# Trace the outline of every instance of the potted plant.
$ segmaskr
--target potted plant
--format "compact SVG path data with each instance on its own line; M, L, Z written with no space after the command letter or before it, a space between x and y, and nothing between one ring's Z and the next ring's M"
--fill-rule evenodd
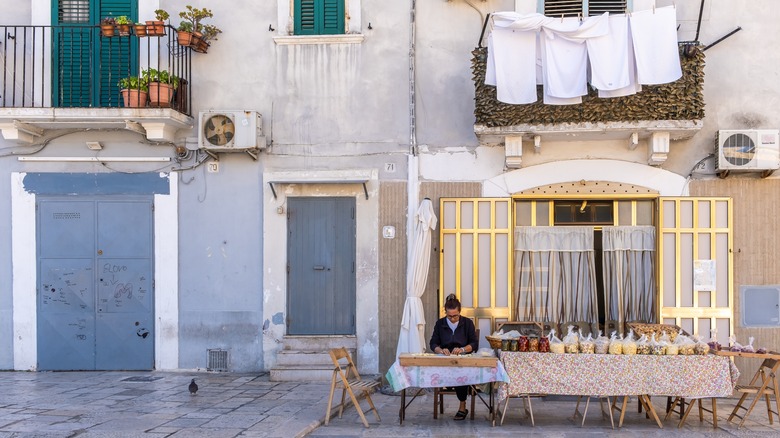
M151 68L142 71L142 79L148 84L150 106L155 107L170 107L174 91L179 86L179 78L166 70L159 70Z
M145 24L138 22L140 23L135 23L133 26L135 34L139 37L146 37L147 35L147 27Z
M193 32L193 28L191 23L186 21L182 21L177 29L177 41L180 46L185 47L190 46L192 40Z
M209 41L218 39L217 35L223 32L220 29L213 25L208 24L202 26L202 35L193 50L202 53L206 53L210 45Z
M124 102L124 106L130 108L141 108L146 107L148 92L147 80L143 77L133 76L129 76L120 80L118 84L121 90L121 94Z
M120 16L115 19L118 30L120 36L128 36L130 33L130 29L133 23L127 16Z
M205 53L208 47L208 39L215 39L216 35L222 31L212 25L205 25L201 23L204 19L213 17L213 12L209 9L205 8L199 9L187 4L186 10L179 13L180 18L185 19L179 27L180 31L185 32L191 32L192 34L189 38L189 46L197 51ZM183 46L182 41L187 41L186 36L178 43ZM209 33L210 38L204 38L205 32Z
M101 19L100 24L101 32L102 36L107 37L113 37L115 33L115 28L116 22L113 17L109 16L110 17L105 17Z
M156 20L146 21L147 29L147 33L152 36L161 36L165 35L165 21L169 19L169 13L162 9L156 9L155 14Z

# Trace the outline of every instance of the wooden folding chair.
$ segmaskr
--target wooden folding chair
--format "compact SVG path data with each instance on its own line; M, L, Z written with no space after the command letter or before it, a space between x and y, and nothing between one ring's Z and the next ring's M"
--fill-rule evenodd
M712 403L712 410L708 409L703 406L702 399L688 401L688 407L685 409L685 399L681 397L675 397L674 399L668 407L664 421L670 417L673 413L678 412L674 409L678 406L681 419L678 424L678 428L682 428L694 405L698 404L699 418L700 422L703 421L703 413L706 412L713 414L713 427L717 429L717 398L710 398Z
M339 418L342 418L346 393L349 393L352 402L361 418L365 427L369 429L369 424L361 408L353 390L357 390L362 391L370 407L369 411L373 411L378 421L382 421L371 399L370 394L374 388L381 384L376 381L368 381L362 380L352 359L346 348L343 347L331 349L329 353L335 366L332 377L330 392L325 421L325 425L328 425L329 421L334 393L337 387L342 389L342 393L341 402L339 408ZM346 359L346 365L339 361L343 359Z
M584 424L589 404L591 398L599 398L602 417L609 418L611 425L612 429L614 429L614 421L612 413L612 406L613 402L611 401L609 396L600 396L595 395L591 396L578 396L572 420L575 420L578 415L582 416L581 428ZM586 402L585 407L581 415L579 409L579 405L582 397L586 397ZM606 410L605 412L604 405L604 400L606 400Z
M734 417L740 418L739 428L741 427L757 403L762 397L765 398L769 423L773 425L773 413L780 418L780 391L776 374L780 365L780 360L774 359L765 359L749 384L745 386L739 385L735 386L735 391L742 394L737 404L727 420L731 422ZM754 395L753 401L747 409L742 404L750 394ZM775 411L773 411L770 401L770 397L775 397ZM741 410L747 411L741 415L737 414Z

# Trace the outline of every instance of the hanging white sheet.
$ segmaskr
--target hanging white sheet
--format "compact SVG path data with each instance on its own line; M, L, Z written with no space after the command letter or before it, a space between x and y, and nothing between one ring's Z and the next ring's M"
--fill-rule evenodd
M673 6L633 12L629 18L630 26L637 68L637 79L640 84L662 84L672 82L680 78L682 74L679 56L676 26L676 10Z

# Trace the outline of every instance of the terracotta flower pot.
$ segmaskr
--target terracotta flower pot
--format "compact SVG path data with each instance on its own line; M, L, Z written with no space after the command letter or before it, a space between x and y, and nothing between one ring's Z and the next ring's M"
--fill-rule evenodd
M135 34L139 37L146 37L147 35L147 28L145 24L135 24L134 27L133 25Z
M118 25L117 26L119 35L122 36L129 36L131 27L129 24L120 24Z
M150 36L161 36L165 35L165 21L151 20L146 22L147 28L147 34Z
M174 89L172 85L158 82L152 82L148 84L149 92L150 107L170 107L172 98L174 93Z
M115 34L115 26L110 24L102 24L101 26L100 24L101 32L102 36L107 37L113 37Z
M193 34L191 32L183 31L177 31L177 40L179 45L185 47L190 46L192 39Z
M146 107L147 97L148 99L148 94L146 91L135 89L124 89L120 91L123 98L124 107L131 108L141 108Z

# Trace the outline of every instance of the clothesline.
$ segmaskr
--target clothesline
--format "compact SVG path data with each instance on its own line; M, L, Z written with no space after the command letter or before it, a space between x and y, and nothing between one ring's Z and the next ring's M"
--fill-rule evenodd
M527 104L537 102L536 85L543 84L543 103L548 104L576 104L582 102L582 96L587 94L587 83L599 90L599 97L605 98L631 95L641 91L641 86L673 82L682 76L676 32L676 8L671 6L652 10L636 11L629 15L606 13L581 20L573 17L559 19L538 14L521 14L514 12L497 12L492 15L493 28L488 38L488 55L485 84L497 86L497 97L499 101L512 104Z

